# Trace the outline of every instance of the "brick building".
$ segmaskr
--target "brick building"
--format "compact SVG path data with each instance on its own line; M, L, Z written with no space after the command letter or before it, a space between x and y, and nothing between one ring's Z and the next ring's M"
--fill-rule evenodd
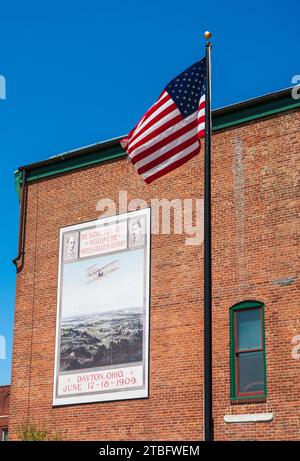
M187 245L185 235L172 232L169 236L161 233L151 235L151 285L149 359L149 398L84 403L56 406L53 399L60 228L96 220L100 214L96 204L103 198L110 198L118 204L120 191L127 191L128 201L140 198L151 208L151 199L198 199L203 197L203 155L146 187L126 158L117 139L80 149L19 169L15 174L16 188L20 194L21 212L14 336L10 423L10 439L16 439L20 425L27 421L45 427L50 431L62 431L65 440L203 440L203 245ZM298 359L300 327L299 312L299 180L300 102L291 98L289 89L213 111L212 223L213 235L213 398L214 432L216 440L300 440L300 363Z
M10 390L10 386L0 386L0 441L4 441L8 440L8 432L9 416L9 412Z

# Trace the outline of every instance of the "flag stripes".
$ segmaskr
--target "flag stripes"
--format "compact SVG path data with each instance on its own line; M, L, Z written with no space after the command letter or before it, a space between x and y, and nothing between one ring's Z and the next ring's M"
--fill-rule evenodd
M121 145L127 152L129 157L144 181L148 184L183 164L199 153L200 149L200 138L204 136L205 130L205 80L204 75L205 59L192 66L173 80L161 94L158 100L152 105L125 139L121 140Z

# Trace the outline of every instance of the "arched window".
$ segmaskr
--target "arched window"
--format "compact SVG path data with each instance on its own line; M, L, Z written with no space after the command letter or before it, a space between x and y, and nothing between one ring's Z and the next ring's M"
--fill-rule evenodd
M232 306L230 310L230 339L231 361L231 399L266 397L266 363L265 340L264 309L264 304L258 301L245 301Z

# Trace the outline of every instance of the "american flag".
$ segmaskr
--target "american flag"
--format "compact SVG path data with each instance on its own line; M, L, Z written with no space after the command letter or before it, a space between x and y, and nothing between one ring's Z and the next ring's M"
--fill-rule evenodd
M121 141L122 147L126 150L131 161L144 180L148 184L185 163L200 152L200 139L205 133L205 100L206 78L206 57L195 63L171 81L162 92L159 98L149 109L125 139Z

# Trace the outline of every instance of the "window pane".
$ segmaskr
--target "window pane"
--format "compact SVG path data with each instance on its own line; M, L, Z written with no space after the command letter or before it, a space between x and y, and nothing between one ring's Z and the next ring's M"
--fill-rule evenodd
M238 350L243 350L260 348L262 347L261 328L261 309L252 309L250 310L241 310L236 313L237 327L237 334Z
M8 439L8 429L3 429L2 432L2 441L7 441Z
M251 352L243 353L238 355L239 369L239 391L242 393L247 393L260 392L264 391L264 360L263 351L259 352Z

